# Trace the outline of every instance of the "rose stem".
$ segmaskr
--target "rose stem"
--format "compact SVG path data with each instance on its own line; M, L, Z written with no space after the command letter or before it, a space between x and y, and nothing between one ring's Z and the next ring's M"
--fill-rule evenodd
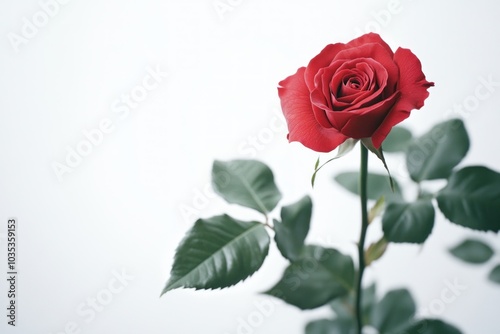
M367 200L367 180L368 158L368 149L361 143L361 153L360 176L359 184L360 188L361 211L362 223L358 248L359 267L356 285L356 289L355 310L357 326L357 333L361 334L362 332L363 323L361 306L362 296L362 280L365 267L364 247L368 223Z

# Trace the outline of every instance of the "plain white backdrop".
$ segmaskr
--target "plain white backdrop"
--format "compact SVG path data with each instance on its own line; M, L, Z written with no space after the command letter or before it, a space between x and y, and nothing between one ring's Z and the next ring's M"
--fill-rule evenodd
M257 158L273 168L286 205L310 193L315 205L309 241L338 248L353 255L359 227L358 200L331 181L335 172L358 169L358 150L322 169L314 190L308 184L317 155L296 143L288 144L276 89L278 82L294 72L329 43L346 42L367 31L378 31L394 50L399 46L409 48L419 57L428 80L436 82L424 107L403 123L416 134L422 134L434 124L452 117L462 117L471 137L471 150L460 166L482 164L499 171L498 128L500 123L499 4L485 0L475 2L382 0L372 1L306 1L220 0L165 1L2 0L0 15L0 204L0 268L6 268L5 236L8 217L16 217L19 223L18 260L18 316L16 329L9 326L2 310L0 333L46 334L65 333L221 333L302 333L307 321L330 315L328 308L304 312L261 294L278 280L286 265L274 246L260 271L240 285L221 291L197 292L179 289L158 298L168 276L176 246L196 218L228 212L241 219L254 219L254 213L228 205L213 197L208 186L213 159ZM499 287L486 281L487 273L500 258L482 266L468 266L451 259L446 250L468 235L491 241L500 255L499 238L491 233L475 233L449 223L439 213L433 233L424 246L391 245L385 257L368 269L366 281L377 280L380 294L392 288L408 287L417 301L419 312L446 319L468 333L495 334L500 332L498 313ZM399 156L390 156L387 161L404 186L410 187ZM457 292L452 302L442 301L449 281L467 287ZM486 80L491 82L488 98L475 99L476 90ZM0 279L0 309L6 310L7 284ZM370 228L370 241L381 235L379 223ZM371 158L371 169L382 170L379 162ZM79 159L74 156L79 149L85 155ZM408 197L414 196L414 189L408 188Z

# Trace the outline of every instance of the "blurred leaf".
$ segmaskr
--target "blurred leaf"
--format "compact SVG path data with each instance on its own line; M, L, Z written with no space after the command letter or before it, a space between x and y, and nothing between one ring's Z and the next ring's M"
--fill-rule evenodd
M446 187L439 191L437 198L438 206L448 220L454 223L476 230L498 232L500 229L500 174L488 168L481 166L473 166L471 167L466 167L452 174Z
M434 225L435 211L431 201L429 200L420 200L410 203L395 202L388 205L382 219L382 226L386 239L391 242L402 243L423 243L431 233Z
M328 160L320 166L318 168L319 162L319 157L317 160L315 164L314 172L311 178L311 183L312 187L314 187L315 181L316 176L319 170L327 164L332 161L342 157L348 153L354 148L358 141L359 140L355 139L349 138L343 143L338 147L337 155L332 158Z
M336 318L339 318L354 319L354 298L352 293L348 295L341 298L334 299L334 300L329 304L333 311L334 311Z
M412 179L417 182L424 180L444 179L448 177L453 169L465 156L469 148L469 139L466 130L462 121L458 119L453 119L435 125L431 130L419 138L415 140L409 145L406 156L406 161L408 170Z
M470 239L466 239L456 246L449 250L451 254L465 262L469 263L478 264L485 263L492 257L494 253L491 247L485 243L479 240Z
M376 242L371 244L365 252L365 262L366 266L368 266L373 262L379 259L384 254L386 250L388 245L388 241L384 238L381 238L380 240Z
M264 293L281 299L290 304L298 307L301 309L312 309L324 305L335 298L343 296L353 289L354 277L354 265L352 259L348 256L342 254L334 249L330 249L317 246L306 246L303 253L299 259L287 267L281 280L272 288Z
M388 201L396 200L402 198L400 187L394 179L394 193L391 189L388 176L386 175L374 173L368 173L367 180L367 195L369 200L376 200L383 196ZM359 196L359 172L344 172L338 174L334 177L335 181L350 192Z
M377 201L368 212L368 222L369 224L377 217L382 213L385 207L385 200L384 196L380 196Z
M309 230L312 211L312 202L310 196L304 196L301 200L294 204L282 207L281 212L281 222L274 220L275 240L278 248L284 257L292 261L297 259L304 246L304 242Z
M376 286L373 282L369 287L363 289L363 292L361 304L362 312L363 324L366 325L370 323L370 320L372 316L373 311L377 303L376 292Z
M500 284L500 264L496 265L489 274L488 279L493 282L499 284Z
M337 318L344 318L354 320L355 307L354 304L354 291L350 291L352 292L341 298L337 298L330 303L330 306L334 312ZM374 283L368 287L363 289L363 293L361 305L363 322L365 325L370 323L371 315L372 311L377 302L376 297L376 287Z
M405 289L391 290L386 294L374 309L372 315L372 323L374 327L378 329L380 333L392 333L397 332L408 326L408 325L415 315L416 307L413 299L410 293Z
M273 173L269 167L261 162L253 160L233 160L228 162L214 161L212 172L212 184L215 191L217 193L229 203L237 204L254 209L265 214L273 210L281 198L281 194L274 181Z
M259 269L268 253L270 239L263 224L256 222L245 222L237 220L227 215L223 215L205 219L199 219L181 242L176 251L170 278L161 294L163 294L173 289L180 288L211 289L228 287L245 279Z
M460 330L440 320L436 319L423 319L411 325L407 328L403 330L400 334L462 334Z
M412 140L412 133L407 129L401 126L393 127L389 134L383 142L382 146L385 152L402 152L406 150Z
M335 319L333 320L325 319L313 321L308 323L305 330L305 334L355 334L355 325L353 321L348 319L343 318L341 319Z

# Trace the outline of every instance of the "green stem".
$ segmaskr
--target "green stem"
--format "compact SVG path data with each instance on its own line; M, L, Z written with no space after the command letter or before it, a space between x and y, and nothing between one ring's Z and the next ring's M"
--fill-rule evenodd
M362 223L358 248L359 268L356 285L355 311L357 327L357 333L361 334L362 332L363 323L361 306L362 296L362 280L365 267L364 247L368 225L367 195L368 154L368 150L364 145L360 145L361 147L360 181L360 189L361 209Z

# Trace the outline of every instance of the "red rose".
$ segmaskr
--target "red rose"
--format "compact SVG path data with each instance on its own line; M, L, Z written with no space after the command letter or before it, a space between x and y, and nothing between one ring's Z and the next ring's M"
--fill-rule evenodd
M349 138L360 139L370 137L375 148L379 148L393 126L407 118L412 110L421 108L429 94L427 90L434 83L426 81L419 59L408 49L398 48L394 54L391 48L377 34L369 33L353 40L346 44L340 43L328 45L304 67L299 68L297 73L280 82L278 90L283 112L287 122L289 132L288 141L298 141L310 149L320 152L330 152Z

